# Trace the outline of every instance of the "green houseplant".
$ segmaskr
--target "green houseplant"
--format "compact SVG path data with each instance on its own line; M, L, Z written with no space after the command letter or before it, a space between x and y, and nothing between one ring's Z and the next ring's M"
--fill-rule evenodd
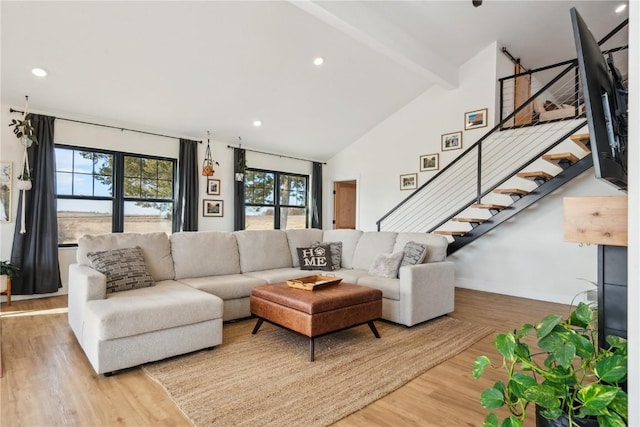
M564 424L550 421L548 425L583 425L581 420L592 419L600 426L626 426L628 403L627 395L622 386L627 376L627 343L625 339L614 336L607 336L608 349L598 348L596 317L594 310L585 303L580 303L565 320L559 315L549 315L536 325L526 324L511 332L496 335L495 345L502 358L502 364L494 367L487 356L476 357L473 370L474 377L479 378L488 366L506 371L507 380L495 382L494 386L483 391L480 398L482 406L490 410L506 406L512 414L500 423L496 413L491 413L485 418L484 427L496 426L511 427L522 426L525 419L527 406L535 403L540 415L547 420L563 420ZM534 332L540 352L534 352L526 340Z
M9 277L10 278L16 277L19 273L20 269L17 267L13 265L8 261L0 261L0 275Z
M9 125L11 127L13 127L13 132L23 145L27 147L31 146L32 143L38 143L37 139L34 135L34 129L31 123L30 114L26 113L22 120L12 119Z

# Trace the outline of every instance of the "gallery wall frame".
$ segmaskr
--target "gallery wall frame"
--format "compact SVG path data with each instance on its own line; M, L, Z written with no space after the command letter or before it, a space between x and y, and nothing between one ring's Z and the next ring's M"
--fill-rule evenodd
M0 162L0 222L11 222L12 202L12 162Z
M485 127L488 125L487 119L488 111L487 107L482 109L476 110L465 113L464 118L464 130L470 130Z
M462 149L462 139L463 135L461 130L456 132L453 132L441 135L441 147L442 151L445 151Z
M204 199L203 202L203 217L223 217L223 211L224 211L223 207L224 201L220 200Z
M439 156L438 152L433 154L428 154L420 156L420 172L427 171L434 171L439 169Z
M400 175L400 190L407 190L416 189L417 187L417 173L410 173L412 174L408 174Z
M219 179L214 179L208 178L207 181L207 194L210 195L220 195L221 193L220 186L221 184Z

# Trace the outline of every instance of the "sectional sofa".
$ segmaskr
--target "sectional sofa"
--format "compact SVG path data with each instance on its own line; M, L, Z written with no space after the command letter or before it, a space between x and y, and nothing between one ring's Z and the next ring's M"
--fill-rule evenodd
M306 229L302 230L272 230L228 232L194 232L174 233L169 237L163 233L119 233L82 237L79 241L76 264L70 265L68 321L74 333L95 371L102 374L201 349L213 347L222 343L222 321L250 317L249 298L251 290L254 286L317 274L328 274L340 277L346 282L377 288L383 292L383 318L402 325L411 326L448 313L454 310L454 265L446 260L447 241L445 237L423 233L365 232L357 230L333 230ZM108 254L124 248L138 248L154 286L107 293L107 276L94 268L95 254ZM324 243L340 244L340 268L331 272L301 270L297 249ZM398 277L380 277L372 267L383 254L396 254L405 250L408 242L416 242L426 246L426 254L419 264L399 267Z

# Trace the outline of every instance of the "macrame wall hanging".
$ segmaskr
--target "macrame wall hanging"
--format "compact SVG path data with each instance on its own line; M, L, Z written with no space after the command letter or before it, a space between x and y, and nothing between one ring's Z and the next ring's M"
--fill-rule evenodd
M26 96L25 106L22 120L12 119L10 126L14 127L13 131L24 149L22 162L20 172L17 178L17 189L22 192L21 225L20 233L25 235L26 231L25 219L26 209L26 192L32 189L32 178L28 155L28 149L34 142L38 143L36 138L33 134L35 129L31 126L30 115L28 112L28 96Z
M214 165L219 166L219 163L217 161L213 160L211 151L210 146L210 142L209 138L211 132L207 131L208 136L207 137L207 144L204 161L203 160L202 175L206 177L213 176L215 171L213 167Z

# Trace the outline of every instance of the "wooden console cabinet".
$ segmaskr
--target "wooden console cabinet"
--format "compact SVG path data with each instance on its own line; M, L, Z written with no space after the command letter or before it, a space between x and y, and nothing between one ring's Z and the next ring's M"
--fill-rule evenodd
M598 335L600 347L606 347L605 336L614 335L627 338L627 200L627 196L621 197L590 197L564 198L564 237L567 241L598 244Z

